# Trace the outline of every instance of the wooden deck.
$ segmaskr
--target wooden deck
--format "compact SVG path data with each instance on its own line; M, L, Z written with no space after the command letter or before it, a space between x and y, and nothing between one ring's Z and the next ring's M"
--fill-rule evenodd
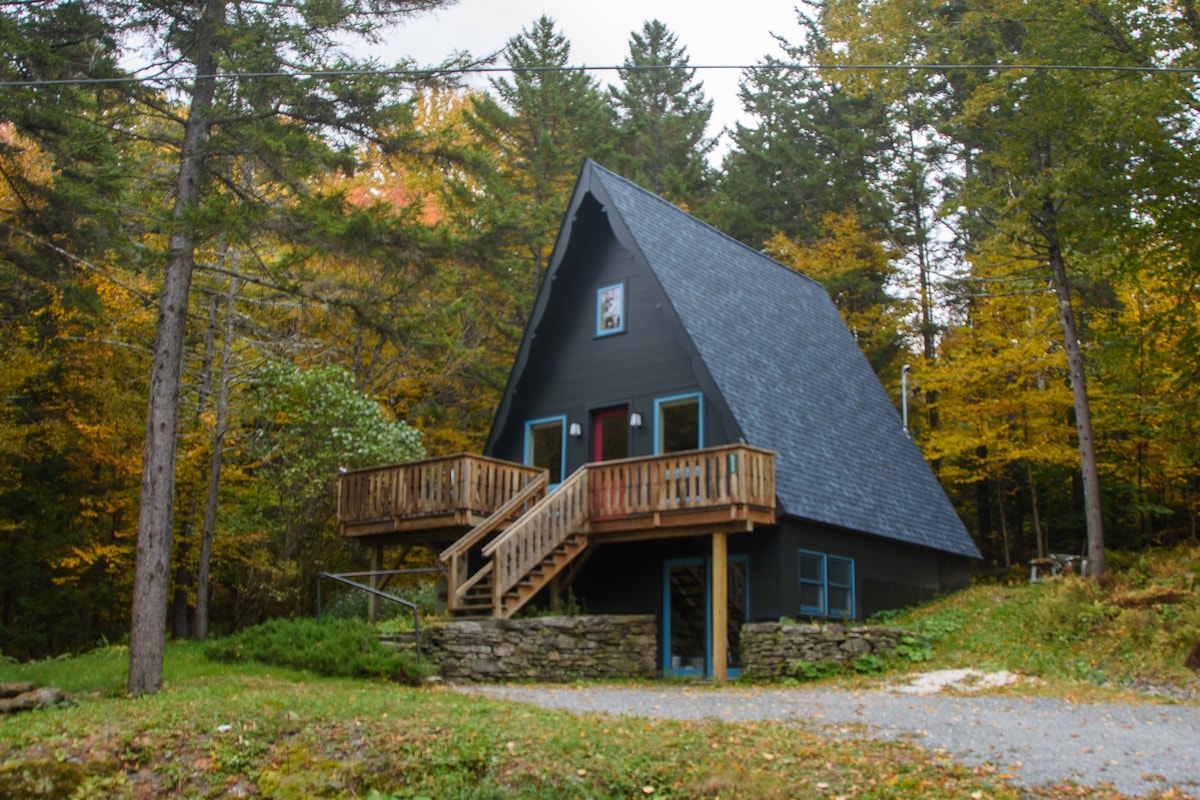
M592 543L752 531L756 525L775 524L774 454L741 444L671 454L586 464L550 492L545 471L478 456L465 455L342 473L339 491L339 519L343 534L372 545L418 534L430 541L455 539L439 556L448 567L449 609L476 615L510 616L553 579L562 577Z
M751 531L755 525L775 524L774 456L772 452L744 445L733 445L657 456L587 464L589 497L588 534L604 541L681 536L718 531L737 532Z
M455 538L480 524L546 471L478 455L460 454L440 458L346 471L340 473L338 491L338 519L343 537L368 539L374 542L404 540L409 533L434 541Z

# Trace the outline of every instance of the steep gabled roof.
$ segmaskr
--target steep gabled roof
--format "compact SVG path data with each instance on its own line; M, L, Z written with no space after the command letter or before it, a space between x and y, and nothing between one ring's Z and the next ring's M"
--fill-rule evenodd
M621 177L590 161L584 163L572 208L589 192L603 205L613 226L624 228L659 283L730 409L747 443L776 450L776 488L782 514L965 556L979 558L978 550L921 453L904 431L898 414L821 284L742 244ZM559 241L556 256L566 250Z

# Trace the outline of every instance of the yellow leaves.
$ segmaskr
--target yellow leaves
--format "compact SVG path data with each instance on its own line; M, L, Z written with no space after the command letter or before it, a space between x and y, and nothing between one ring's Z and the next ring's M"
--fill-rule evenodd
M986 257L977 256L972 270L985 288L972 300L966 320L941 336L938 362L914 364L911 380L925 398L933 400L939 426L927 432L917 429L927 456L942 460L941 478L950 482L975 482L983 475L994 475L1007 464L1024 458L1036 465L1073 465L1078 458L1069 417L1073 401L1066 375L1066 358L1061 344L1054 297L1036 280L1018 281L1004 276L1009 264L992 264Z
M885 274L894 270L888 265L894 254L860 228L856 215L849 212L827 212L822 218L822 226L827 233L824 237L808 245L801 245L778 233L766 242L763 250L773 258L824 283L829 279L866 268Z
M44 205L44 199L33 195L20 185L16 185L10 176L20 176L26 184L47 187L52 183L53 171L51 160L33 141L20 135L11 122L0 122L0 215L31 208L35 209Z
M72 547L64 554L53 560L51 565L58 573L53 579L55 584L62 585L78 582L95 567L99 566L102 572L111 576L126 576L133 568L133 553L130 547L124 543L105 544L93 542L83 546Z

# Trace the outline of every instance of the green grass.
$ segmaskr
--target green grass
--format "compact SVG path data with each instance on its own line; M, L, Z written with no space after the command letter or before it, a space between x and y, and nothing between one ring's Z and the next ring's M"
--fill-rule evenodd
M0 718L0 797L191 798L242 796L273 798L606 798L959 798L1078 797L1079 787L1055 786L1020 793L990 768L969 768L904 742L866 742L847 729L820 736L783 723L690 722L568 714L459 694L446 688L411 688L384 680L323 676L319 661L297 660L303 668L269 666L255 661L215 662L198 645L178 644L168 647L163 692L130 700L124 692L128 652L113 646L76 658L0 666L0 681L27 680L72 692L75 705ZM914 664L896 658L889 667L906 670L966 666L1015 670L1044 678L1039 691L1076 694L1139 679L1195 681L1179 664L1200 635L1197 597L1184 591L1187 573L1200 565L1200 547L1122 563L1104 586L1078 581L978 586L890 619L930 641L930 661ZM269 629L221 644L267 653L289 632ZM1088 788L1087 797L1118 798L1113 791ZM329 640L320 638L309 645L325 649Z
M267 667L213 665L192 645L169 647L164 691L134 700L111 695L113 650L31 667L0 668L0 680L33 677L64 685L70 682L80 694L79 704L0 720L0 797L216 797L228 792L275 798L352 797L376 798L695 798L708 797L781 798L799 796L1014 798L1018 795L988 770L972 770L903 743L871 743L851 737L827 739L781 724L698 723L572 715L461 695L448 689L401 688L386 682L321 677Z
M1024 575L1010 583L978 585L902 614L888 615L888 623L922 634L931 644L931 660L921 667L930 669L969 666L981 669L1005 669L1044 679L1053 691L1102 688L1121 689L1143 682L1195 686L1198 677L1182 665L1191 649L1200 643L1200 589L1193 584L1200 573L1200 547L1193 545L1132 557L1113 557L1108 576L1101 582L1069 577L1031 585Z

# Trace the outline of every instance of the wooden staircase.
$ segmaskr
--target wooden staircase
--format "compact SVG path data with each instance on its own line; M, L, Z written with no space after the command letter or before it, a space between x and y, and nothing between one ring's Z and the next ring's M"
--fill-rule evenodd
M509 617L535 597L544 587L576 560L588 546L586 534L572 534L531 569L528 574L501 595L499 607L502 613L496 614L495 591L490 564L484 568L484 574L461 595L455 605L449 609L452 616L463 619L480 618L496 616Z
M588 548L588 485L586 468L581 468L552 492L547 491L548 477L544 474L489 517L440 554L440 558L448 567L447 605L451 615L460 618L509 618L529 602L557 576L562 575ZM472 573L469 566L482 560L482 565Z

